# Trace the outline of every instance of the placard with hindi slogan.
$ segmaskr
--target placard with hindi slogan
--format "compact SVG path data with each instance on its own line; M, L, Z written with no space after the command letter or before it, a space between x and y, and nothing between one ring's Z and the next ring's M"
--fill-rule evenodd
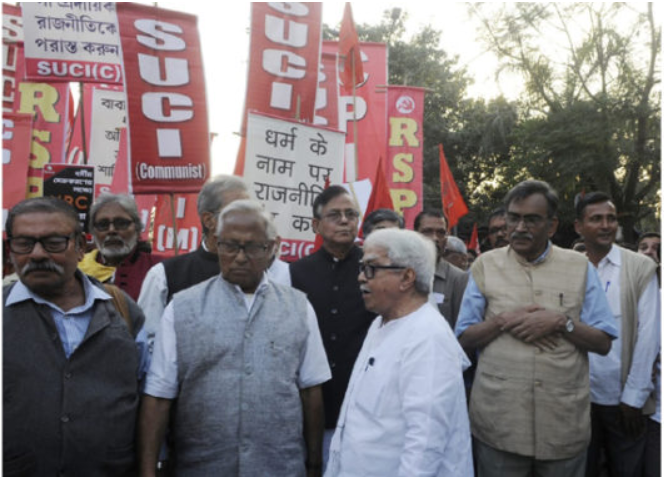
M315 236L312 229L312 208L314 200L324 190L325 180L329 177L330 184L340 184L342 180L344 133L260 114L249 113L247 127L247 141L244 176L255 196L274 216L282 240L281 255L284 260L293 260L309 253Z

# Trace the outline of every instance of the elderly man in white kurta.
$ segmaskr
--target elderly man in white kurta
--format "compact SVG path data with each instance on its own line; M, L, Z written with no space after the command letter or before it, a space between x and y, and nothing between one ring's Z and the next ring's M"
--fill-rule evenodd
M455 476L473 476L470 434L462 372L468 363L448 324L435 307L426 301L432 283L436 258L433 244L413 231L387 229L374 232L365 242L363 260L360 266L359 282L367 309L380 314L372 324L356 361L332 442L326 477Z

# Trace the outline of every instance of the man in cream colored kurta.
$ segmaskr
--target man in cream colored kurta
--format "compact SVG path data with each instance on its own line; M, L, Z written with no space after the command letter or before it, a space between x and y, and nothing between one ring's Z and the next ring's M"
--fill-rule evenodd
M433 277L435 258L433 244L412 231L390 229L373 232L366 240L359 281L367 309L380 314L372 324L356 361L332 442L326 477L455 476L473 476L471 444L462 372L468 363L450 328L438 311L427 299Z
M471 394L470 416L476 451L478 477L528 477L532 475L551 477L583 477L585 469L585 454L590 438L590 417L588 352L607 354L616 335L613 317L596 274L583 255L553 246L549 241L557 227L557 194L544 181L528 180L519 184L508 193L506 199L509 246L483 254L473 265L455 332L464 348L481 350L478 367Z

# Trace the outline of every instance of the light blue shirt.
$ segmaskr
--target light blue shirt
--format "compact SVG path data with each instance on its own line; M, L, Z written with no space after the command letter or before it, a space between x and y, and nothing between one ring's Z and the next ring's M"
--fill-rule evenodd
M103 290L92 283L84 273L76 274L83 286L85 297L85 303L65 312L59 307L35 294L20 281L16 283L8 295L5 306L10 306L30 299L36 303L48 306L62 344L65 354L68 359L81 343L84 338L92 318L95 300L109 300L113 298ZM147 338L145 331L141 328L135 339L140 354L139 379L143 378L149 366L149 354L147 350Z
M618 335L613 315L595 268L588 261L588 269L586 283L586 290L580 317L582 323L605 332L614 340ZM468 327L480 323L484 320L484 313L486 306L486 300L475 282L471 272L463 298L455 330L455 334L458 338ZM537 263L543 260L548 254L551 248L550 242L545 252L532 263Z

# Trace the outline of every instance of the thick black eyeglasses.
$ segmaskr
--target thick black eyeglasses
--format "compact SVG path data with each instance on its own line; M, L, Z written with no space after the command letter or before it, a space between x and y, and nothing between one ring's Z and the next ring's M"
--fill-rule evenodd
M133 221L128 219L122 218L115 218L111 220L107 219L103 219L98 221L93 224L93 226L97 231L104 232L108 231L110 228L111 223L115 230L119 230L123 231L129 228Z
M234 256L239 254L241 249L244 253L247 258L262 258L269 249L270 243L255 243L251 242L244 244L233 242L218 241L217 244L219 252L223 255L230 256Z
M403 266L391 265L377 265L360 262L359 265L360 272L364 274L367 279L373 279L375 275L376 270L382 269L391 270L399 270L407 268Z
M14 237L9 237L9 244L11 252L18 254L28 254L32 252L36 244L39 242L44 250L50 253L62 253L67 249L69 241L74 235L73 234L68 236L59 236L53 235L39 238L22 236Z

